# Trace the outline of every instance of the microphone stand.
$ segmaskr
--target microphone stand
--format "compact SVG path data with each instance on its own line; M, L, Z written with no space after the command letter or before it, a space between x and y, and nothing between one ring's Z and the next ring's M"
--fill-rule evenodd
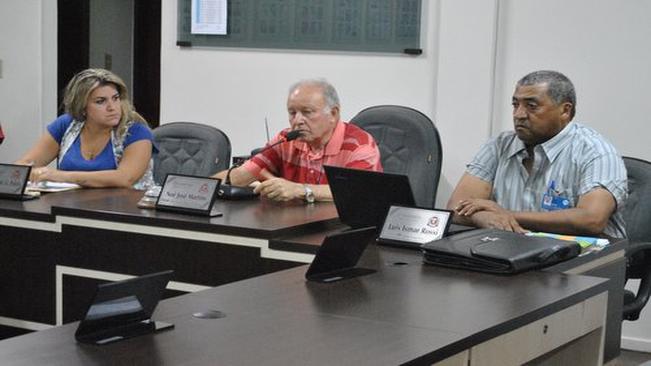
M220 184L219 190L217 193L218 197L225 200L242 200L251 199L256 197L260 194L255 193L253 188L248 186L242 187L232 185L230 179L231 171L235 168L241 166L243 162L238 163L240 164L233 164L228 170L223 184ZM256 149L252 151L252 157L264 152L280 144L297 139L302 133L297 129L286 134L285 137L272 144L260 149Z
M254 188L247 186L243 187L231 185L230 178L231 171L235 168L241 166L243 162L232 165L228 170L223 184L221 184L217 193L218 197L225 200L243 200L255 198L259 195L254 192Z

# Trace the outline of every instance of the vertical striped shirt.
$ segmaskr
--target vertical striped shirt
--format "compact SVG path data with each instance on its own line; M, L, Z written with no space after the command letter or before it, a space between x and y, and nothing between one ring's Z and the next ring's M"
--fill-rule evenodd
M323 169L323 165L329 165L350 168L377 171L382 171L379 149L373 137L365 131L354 125L340 121L335 127L333 134L327 144L322 150L314 152L306 142L295 140L277 145L255 156L244 163L243 167L257 179L261 179L260 173L264 168L275 175L297 183L318 184L327 184L327 179ZM284 130L273 138L267 145L273 144L282 139L289 130Z
M627 196L627 174L623 161L613 146L595 130L571 121L562 131L551 139L534 147L534 162L530 175L526 170L522 162L528 155L523 142L511 131L502 133L484 144L471 163L466 166L468 173L492 184L492 199L506 209L514 211L546 211L542 206L543 197L549 190L550 186L554 187L556 194L567 199L570 207L575 207L580 197L596 188L603 188L611 193L617 204L616 210L611 216L604 233L612 237L620 238L626 236L622 212Z

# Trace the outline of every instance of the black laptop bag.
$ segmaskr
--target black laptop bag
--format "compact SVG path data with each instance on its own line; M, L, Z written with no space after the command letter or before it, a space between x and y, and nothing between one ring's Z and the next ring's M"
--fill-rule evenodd
M540 237L532 237L521 234L493 229L480 229L461 233L421 245L425 263L434 265L500 274L514 274L537 268L542 268L577 256L581 251L580 245L576 242Z

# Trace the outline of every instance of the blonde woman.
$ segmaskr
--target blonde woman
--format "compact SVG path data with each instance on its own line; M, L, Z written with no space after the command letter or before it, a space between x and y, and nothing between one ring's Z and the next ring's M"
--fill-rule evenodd
M145 189L151 182L151 158L154 150L152 134L144 119L134 110L128 98L126 85L118 76L109 71L101 69L87 69L74 76L67 85L63 102L65 113L47 126L47 131L31 149L15 163L33 165L31 181L51 181L76 183L88 187L131 187L137 183ZM46 167L53 159L57 159L57 168Z

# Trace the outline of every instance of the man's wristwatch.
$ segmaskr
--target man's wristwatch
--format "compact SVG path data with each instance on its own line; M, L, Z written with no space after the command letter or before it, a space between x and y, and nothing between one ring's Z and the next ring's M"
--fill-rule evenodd
M305 193L304 198L307 203L314 203L315 201L315 196L313 191L309 186L305 185L303 185Z

